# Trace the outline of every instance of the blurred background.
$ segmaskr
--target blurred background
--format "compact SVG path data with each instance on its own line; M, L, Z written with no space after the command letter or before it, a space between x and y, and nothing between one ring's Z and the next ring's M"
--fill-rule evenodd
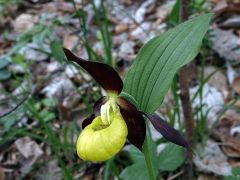
M164 32L178 24L180 2L173 0L91 0L0 0L0 180L25 179L57 180L62 179L132 179L147 179L142 173L146 170L134 166L134 162L142 158L141 153L127 143L121 152L107 162L95 164L83 161L77 157L75 146L76 140L81 130L81 123L92 111L93 103L99 99L104 93L97 84L87 73L77 66L66 61L61 47L66 47L82 58L101 62L111 65L118 71L123 78L141 47L150 39ZM187 70L190 97L194 122L193 148L194 154L190 160L192 164L192 179L206 180L213 179L240 179L240 99L240 2L236 0L189 0L187 6L189 17L209 12L214 14L209 30L204 39L198 55ZM184 149L168 142L150 125L153 144L152 150L155 157L159 159L157 166L159 173L159 179L184 179L186 161ZM177 75L159 111L166 120L184 135L185 131L180 95L180 89ZM142 175L137 178L136 174Z

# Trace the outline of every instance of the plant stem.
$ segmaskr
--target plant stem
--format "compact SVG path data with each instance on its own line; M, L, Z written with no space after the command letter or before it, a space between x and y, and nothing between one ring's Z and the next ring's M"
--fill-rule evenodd
M149 179L150 180L155 180L154 174L153 165L152 161L151 156L149 145L150 141L149 143L149 138L153 138L151 136L150 128L147 122L145 120L146 126L146 130L148 133L146 135L143 146L143 152L147 168Z
M181 93L180 98L182 102L183 113L184 117L184 121L186 132L186 137L191 146L193 144L194 130L194 121L192 111L191 101L190 99L188 74L189 70L189 65L186 65L180 70L179 75L179 81ZM187 151L187 163L185 167L185 179L192 179L193 177L193 165L192 156L191 152ZM188 19L188 8L190 3L189 0L180 0L180 21L182 22Z
M189 69L189 65L185 65L180 71L179 76L179 81L181 93L180 98L181 98L183 111L184 116L184 120L186 131L187 140L188 140L191 145L192 143L194 131L194 121L192 111L190 96L189 89L189 80L188 75ZM187 20L188 18L188 10L189 0L180 0L180 20L183 21Z

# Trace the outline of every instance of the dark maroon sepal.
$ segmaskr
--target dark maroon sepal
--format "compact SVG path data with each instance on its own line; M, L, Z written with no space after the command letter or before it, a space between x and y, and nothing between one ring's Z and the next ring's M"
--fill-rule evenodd
M108 97L104 96L102 97L97 101L95 102L94 107L94 112L95 116L99 115L100 114L101 106L107 102L107 98Z
M87 61L74 55L71 51L65 48L63 48L64 52L66 56L69 61L73 61L75 62L88 72L106 91L114 91L118 93L118 94L122 91L123 85L123 83L120 77L116 71L110 66L106 64L92 61Z
M179 132L172 127L165 121L160 117L157 115L156 114L152 115L145 113L143 113L151 122L156 130L160 132L163 136L164 137L171 142L173 142L175 144L182 146L186 148L189 148L189 144L187 142L182 136Z
M92 115L84 120L83 119L82 125L82 129L83 129L90 124L91 124L95 117L95 116L93 113Z
M133 104L132 104L125 99L121 97L119 99L118 97L117 104L119 105L120 109L120 111L127 125L128 129L128 137L127 137L131 144L135 145L138 149L142 150L142 146L146 135L146 127L144 119L142 115Z

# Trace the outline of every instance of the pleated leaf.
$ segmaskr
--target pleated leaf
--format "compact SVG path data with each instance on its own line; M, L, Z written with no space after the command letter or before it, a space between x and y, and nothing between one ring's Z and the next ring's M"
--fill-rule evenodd
M161 104L172 82L172 80L178 69L192 60L197 54L203 38L208 28L210 19L211 19L211 14L206 14L193 18L186 22L179 25L163 34L154 38L147 43L140 51L127 75L126 75L123 92L130 94L135 99L139 106L140 110L151 113L155 111Z

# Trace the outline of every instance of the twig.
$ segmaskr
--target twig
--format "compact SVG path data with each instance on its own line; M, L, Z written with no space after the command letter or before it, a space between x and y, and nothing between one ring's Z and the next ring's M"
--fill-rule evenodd
M167 179L168 180L172 180L176 178L185 172L182 170L181 171L172 176Z
M8 115L14 111L20 106L28 99L29 95L29 94L23 98L14 108L0 116L0 119Z

